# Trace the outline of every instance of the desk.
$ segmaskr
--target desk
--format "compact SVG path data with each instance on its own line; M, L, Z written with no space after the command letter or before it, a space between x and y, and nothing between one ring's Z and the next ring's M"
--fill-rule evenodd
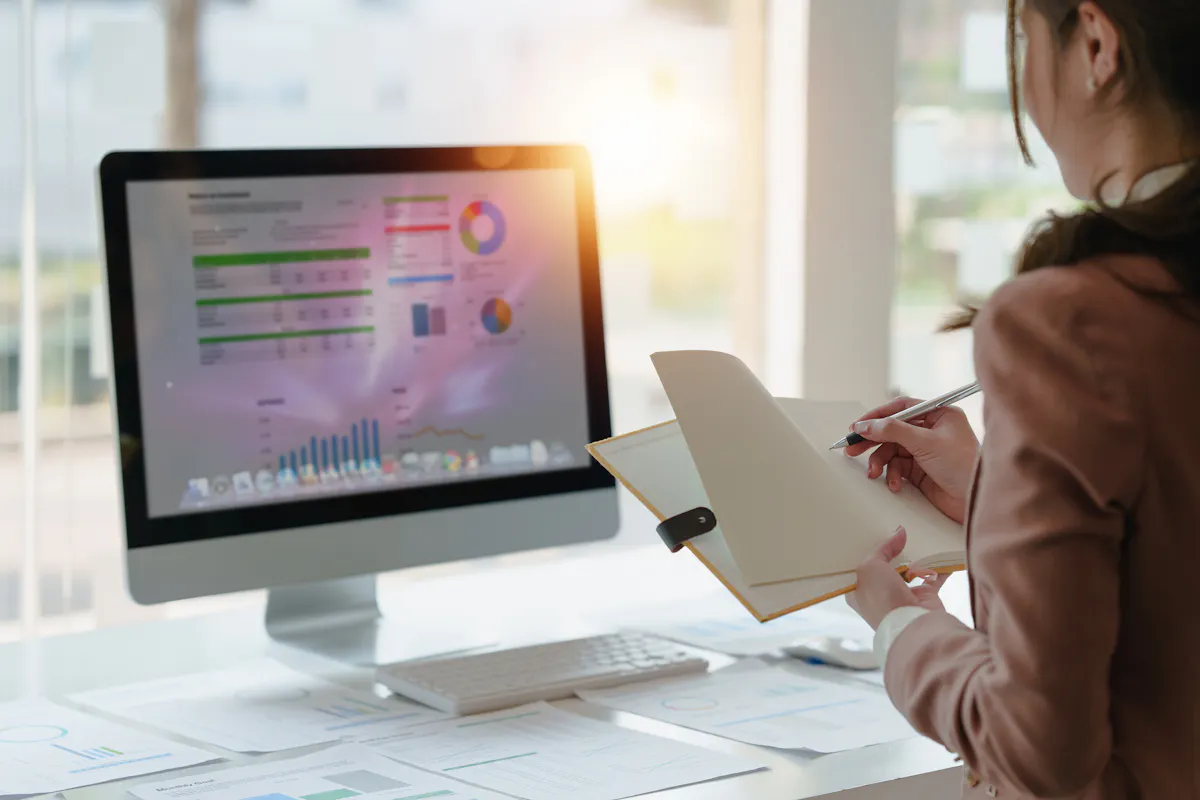
M382 603L397 619L404 609L422 609L421 619L414 618L414 636L436 620L441 630L483 630L513 644L596 634L634 622L667 621L730 611L730 600L690 558L669 556L661 547L597 546L562 552L497 560L419 580L402 579L381 584ZM261 605L252 604L244 609L28 641L0 647L0 701L41 694L53 697L94 688L230 666L268 655L299 669L354 685L369 686L369 672L351 669L271 643L263 630ZM843 800L947 800L958 797L961 771L949 753L932 742L916 739L818 758L758 748L570 700L555 704L566 710L718 751L754 757L770 766L768 771L652 795L683 800L808 800L815 797ZM131 800L124 790L128 785L171 777L167 774L64 792L66 800ZM180 775L313 752L321 747L253 757L201 746L228 759L228 763L182 771ZM483 609L474 604L479 597L492 598Z

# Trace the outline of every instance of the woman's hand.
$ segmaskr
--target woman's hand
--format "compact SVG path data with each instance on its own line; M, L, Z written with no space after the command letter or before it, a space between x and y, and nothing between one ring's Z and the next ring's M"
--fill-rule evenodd
M882 620L894 609L905 606L918 606L933 611L945 611L938 594L948 577L928 570L908 571L903 577L890 563L903 552L907 538L905 530L900 527L893 536L881 545L857 568L857 588L847 596L848 603L873 629L877 629ZM911 587L907 582L921 578L923 583Z
M907 480L919 489L933 505L954 521L962 523L966 515L966 502L972 471L979 447L979 443L964 413L956 407L937 409L914 421L904 422L886 418L921 402L905 396L870 411L851 426L853 430L868 441L846 448L845 455L854 458L876 447L869 460L867 478L876 479L885 475L889 488L896 493L901 490L903 480Z

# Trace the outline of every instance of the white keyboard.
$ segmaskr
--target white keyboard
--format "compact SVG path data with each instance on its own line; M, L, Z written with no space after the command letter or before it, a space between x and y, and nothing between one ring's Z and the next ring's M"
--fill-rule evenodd
M663 677L705 672L709 664L703 659L689 654L674 643L643 634L621 633L491 652L400 663L379 667L375 679L396 693L439 710L460 715L485 712L542 700L549 701L569 698L579 689L597 689Z

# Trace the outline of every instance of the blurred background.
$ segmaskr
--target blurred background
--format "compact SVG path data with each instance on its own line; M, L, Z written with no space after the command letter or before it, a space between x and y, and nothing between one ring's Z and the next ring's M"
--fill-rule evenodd
M0 0L0 128L0 640L197 612L227 598L138 609L124 589L96 200L95 166L112 149L422 145L578 141L591 148L596 173L614 424L622 432L671 416L647 356L658 349L705 348L733 351L760 371L773 336L789 335L786 304L769 323L764 275L802 270L800 263L770 263L764 186L784 174L771 156L792 143L765 143L777 83L797 80L777 73L790 43L772 30L782 3L789 14L823 0L608 0L594 4L549 0ZM890 389L925 397L972 380L969 334L935 335L938 325L959 300L983 298L1008 275L1014 251L1032 219L1050 207L1069 208L1052 161L1036 141L1040 167L1026 168L1016 149L1008 103L1004 54L1004 0L899 0L894 124L897 281L891 303ZM793 394L796 381L773 379L772 390Z

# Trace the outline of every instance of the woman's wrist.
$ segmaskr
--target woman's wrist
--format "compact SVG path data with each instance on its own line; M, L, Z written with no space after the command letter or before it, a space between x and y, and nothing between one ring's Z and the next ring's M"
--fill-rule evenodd
M895 608L884 617L876 630L873 642L873 647L876 659L880 669L884 668L888 652L893 644L910 624L931 610L918 605L906 605Z

